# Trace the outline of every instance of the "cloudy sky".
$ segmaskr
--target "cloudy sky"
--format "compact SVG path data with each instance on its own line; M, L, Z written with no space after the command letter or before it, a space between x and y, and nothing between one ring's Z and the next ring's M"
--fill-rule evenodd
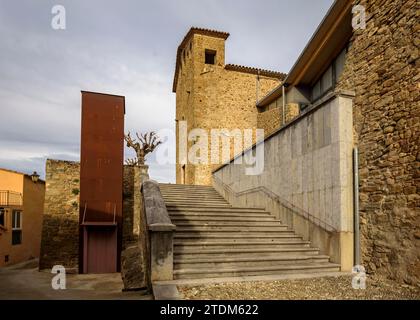
M215 29L231 33L226 45L226 63L239 64L284 72L288 72L334 0L148 0L115 0L111 1L97 0L0 0L0 120L0 167L31 173L35 170L45 176L45 158L79 160L80 142L80 91L85 90L124 95L126 99L126 131L141 131L167 129L174 129L175 109L175 95L171 92L177 46L191 26ZM151 178L161 181L174 182L175 177L174 165L158 165L153 157L149 159ZM52 7L59 4L66 8L66 30L55 30L51 27ZM168 140L166 146L174 148L176 141ZM131 150L125 150L126 157L133 157Z

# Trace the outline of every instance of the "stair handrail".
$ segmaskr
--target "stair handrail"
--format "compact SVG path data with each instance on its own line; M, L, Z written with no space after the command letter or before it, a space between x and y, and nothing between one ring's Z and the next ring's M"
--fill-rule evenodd
M335 232L339 230L327 222L317 217L287 200L281 197L281 196L264 186L260 186L240 191L236 191L231 187L213 174L213 179L225 190L232 194L236 197L238 197L251 193L261 192L264 193L273 200L278 203L282 206L301 216L321 228L329 232Z

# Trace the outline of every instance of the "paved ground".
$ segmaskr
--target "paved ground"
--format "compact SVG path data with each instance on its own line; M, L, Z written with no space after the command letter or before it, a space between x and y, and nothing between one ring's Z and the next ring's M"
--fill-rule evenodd
M36 300L43 299L80 299L85 300L108 299L118 300L119 299L131 299L136 300L153 299L150 295L144 296L137 292L122 292L122 283L120 273L101 275L87 275L67 274L66 281L67 290L54 290L51 286L51 280L56 275L46 272L39 272L37 269L37 260L29 263L19 265L0 269L0 300L21 299L32 299Z
M389 280L378 278L368 277L366 282L367 286L366 290L356 290L352 288L351 282L352 276L344 275L331 277L312 278L293 280L269 281L211 284L196 286L184 286L178 285L178 289L185 299L193 299L216 300L220 299L233 300L237 299L256 300L282 300L286 299L299 300L319 300L351 299L364 300L394 300L401 299L420 300L420 285L416 287L405 285L395 283Z

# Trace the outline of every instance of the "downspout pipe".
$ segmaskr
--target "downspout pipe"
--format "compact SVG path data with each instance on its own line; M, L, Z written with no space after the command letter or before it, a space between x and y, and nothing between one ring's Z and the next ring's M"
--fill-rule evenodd
M358 174L359 166L359 152L356 146L353 151L353 169L354 199L354 259L355 265L360 265L360 225L359 204L359 172Z
M285 93L285 85L283 81L282 88L282 125L286 124L285 123L285 106L286 102Z
M256 81L256 103L258 106L259 101L259 97L260 85L260 72L259 69L257 74Z

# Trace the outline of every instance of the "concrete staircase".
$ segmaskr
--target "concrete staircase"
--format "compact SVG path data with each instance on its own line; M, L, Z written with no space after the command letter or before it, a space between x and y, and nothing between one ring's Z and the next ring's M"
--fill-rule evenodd
M320 254L318 249L310 247L310 242L304 240L268 212L263 209L233 207L213 188L209 186L200 186L165 184L160 184L160 188L172 222L177 226L174 238L174 279L188 279L291 274L335 272L340 271L340 265L329 262L329 257Z

